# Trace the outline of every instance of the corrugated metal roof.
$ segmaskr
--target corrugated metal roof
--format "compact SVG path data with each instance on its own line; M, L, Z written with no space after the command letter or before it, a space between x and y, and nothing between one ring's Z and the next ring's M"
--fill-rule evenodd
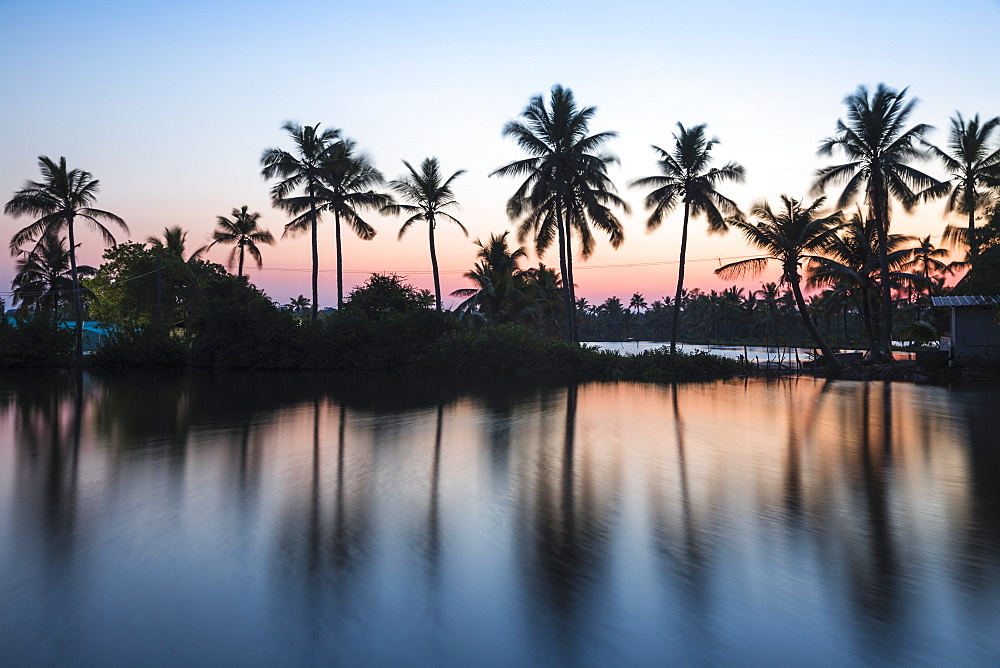
M989 306L1000 305L1000 294L993 296L952 296L932 297L931 299L934 306Z

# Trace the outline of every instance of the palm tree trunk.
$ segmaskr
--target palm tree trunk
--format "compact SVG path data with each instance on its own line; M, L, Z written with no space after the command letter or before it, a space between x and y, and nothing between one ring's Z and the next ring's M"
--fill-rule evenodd
M891 362L893 358L891 350L892 330L892 307L891 284L888 262L888 246L887 235L889 223L887 195L879 187L874 194L877 214L875 222L878 239L881 287L882 319L880 334L880 344L877 357L881 362Z
M830 346L821 335L809 314L801 290L798 273L793 265L786 270L786 275L792 275L791 285L797 306L805 325L811 336L823 353L828 378L838 378L841 372L841 365ZM787 273L790 268L791 274Z
M310 182L309 193L311 220L312 266L312 292L311 319L314 323L318 317L318 242L317 215L315 205L314 184Z
M342 245L341 228L339 211L334 209L335 219L336 258L337 268L337 298L338 310L343 310L343 280L342 257Z
M442 311L442 304L438 265L437 261L434 234L435 221L433 215L428 219L429 235L429 243L433 277L435 290L436 308L437 311Z
M576 315L575 282L573 272L573 252L571 238L571 227L567 221L566 226L566 252L570 309L569 309L571 328L571 341L578 344L579 338L578 325Z
M563 289L567 316L566 331L565 337L567 341L573 342L573 330L572 326L573 308L569 286L565 239L565 234L561 208L557 206L557 226L561 274L563 279Z
M966 206L968 210L968 239L970 260L970 264L974 264L976 260L978 252L978 244L975 235L976 231L975 226L975 212L976 208L975 185L975 181L973 177L969 177L965 185L966 202Z
M239 243L239 253L238 276L241 279L243 275L244 257L244 253L245 247L242 239Z
M678 327L685 269L686 253L690 208L689 203L685 201L684 215L678 273L678 279L673 308L673 319L671 328L670 353L676 352L676 347Z
M71 276L73 287L75 314L76 319L74 332L75 344L75 360L78 362L82 360L83 352L82 325L83 320L80 284L79 284L75 252L74 215L69 215L67 219L68 238L70 255L71 271Z

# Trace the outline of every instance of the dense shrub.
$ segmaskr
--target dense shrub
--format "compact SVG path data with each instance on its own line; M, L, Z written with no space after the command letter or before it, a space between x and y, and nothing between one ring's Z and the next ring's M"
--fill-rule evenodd
M742 362L701 352L690 354L679 352L672 353L666 346L653 350L649 350L633 356L623 357L617 371L623 377L648 380L704 380L730 376L745 372L745 367Z
M73 330L64 326L48 312L27 312L16 315L13 321L0 315L0 367L49 367L69 364L73 359L74 341Z
M184 366L187 362L187 346L183 340L170 334L164 327L150 327L143 329L122 329L112 331L90 357L90 363L97 366L121 367L174 366Z
M566 373L597 373L610 371L620 361L619 356L582 347L537 335L518 325L507 324L492 328L454 331L436 340L414 364L418 368L427 371L491 374Z

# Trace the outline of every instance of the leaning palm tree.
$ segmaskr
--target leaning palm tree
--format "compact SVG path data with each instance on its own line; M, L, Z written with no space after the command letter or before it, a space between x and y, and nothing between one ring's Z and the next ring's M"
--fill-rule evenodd
M966 214L968 223L963 235L956 235L957 230L949 226L945 233L946 240L959 240L960 236L964 236L969 248L969 260L974 261L978 251L978 244L975 235L976 212L982 208L987 199L984 188L1000 186L1000 150L992 141L992 136L1000 124L1000 116L981 123L978 114L967 122L957 111L951 122L946 151L928 143L928 149L951 174L954 187L947 200L946 211Z
M17 272L12 282L12 303L57 315L61 303L67 300L67 296L74 293L74 284L72 279L70 254L65 238L54 229L45 234L31 250L21 251L21 256L16 262ZM85 265L77 265L77 277L84 279L93 277L96 273L96 268ZM92 299L93 295L87 288L81 286L80 290L85 297Z
M936 179L907 164L926 155L919 147L931 126L919 124L907 129L906 125L917 101L906 99L907 89L897 92L880 83L873 95L863 86L844 100L847 110L847 122L838 119L836 135L822 141L818 152L819 156L831 156L837 148L848 158L849 162L820 169L813 187L814 194L820 194L835 184L846 183L837 203L838 208L845 208L863 194L869 217L874 221L879 247L882 294L882 325L878 355L882 361L891 361L892 321L892 295L887 241L891 216L890 199L895 198L908 212L920 201L942 196L950 190L950 184Z
M828 377L839 376L841 366L829 345L820 333L809 313L801 290L799 269L803 260L809 260L832 243L841 220L840 212L825 216L818 214L826 198L821 197L807 206L792 198L781 195L782 208L776 213L765 200L754 204L750 214L759 220L756 224L739 219L731 224L742 232L750 244L764 251L766 255L727 264L714 271L724 279L760 273L771 260L778 261L782 268L781 281L792 289L797 307L807 329L822 352Z
M745 172L742 166L732 161L720 168L708 168L712 159L710 152L719 139L706 139L704 123L688 129L678 122L679 133L673 135L675 142L672 151L667 151L654 145L653 149L659 156L660 175L637 179L631 183L631 187L654 188L645 198L645 206L652 211L647 223L647 231L655 230L679 203L683 203L684 210L677 286L673 307L670 348L675 353L684 279L689 221L692 216L705 215L708 220L709 233L722 233L726 231L726 218L740 216L738 205L715 190L719 184L725 182L743 182Z
M443 178L437 157L429 157L421 163L419 173L406 160L402 161L410 173L388 184L400 197L410 203L402 204L391 203L385 206L382 211L390 215L411 214L404 222L398 234L400 240L412 224L418 222L427 222L429 233L429 244L435 290L436 310L442 311L442 301L434 232L438 218L448 220L458 225L467 237L468 232L462 223L444 209L459 206L451 186L454 180L466 171L458 170L446 179Z
M579 337L573 309L576 302L573 269L572 230L576 230L580 238L581 257L589 257L595 248L591 225L608 234L613 248L618 248L624 240L624 229L612 209L619 208L628 213L630 207L617 195L607 172L607 165L618 161L614 155L597 151L618 134L610 131L588 136L588 125L597 107L578 108L572 91L557 84L552 87L550 105L539 95L533 97L522 113L523 120L510 121L503 129L504 136L511 137L530 157L510 163L494 171L490 175L526 178L507 202L507 213L511 220L522 219L518 229L519 241L525 241L530 235L534 236L536 250L541 256L554 240L558 243L566 313L567 340L577 341Z
M198 250L192 257L199 257L217 244L235 245L228 258L228 266L230 270L238 257L238 277L243 277L244 258L247 253L257 262L258 269L262 267L262 257L257 244L265 244L274 245L275 241L272 234L268 231L257 227L261 213L248 211L248 206L244 205L239 209L233 208L229 218L222 216L217 216L217 228L213 233L213 242Z
M318 269L317 194L322 185L321 180L326 172L326 163L332 147L339 136L339 129L319 130L319 124L303 127L291 121L284 124L282 129L288 133L296 147L294 155L280 148L265 148L261 158L261 174L266 179L280 179L271 189L272 203L279 208L294 208L296 199L292 194L301 188L304 192L309 213L309 227L311 235L312 261L312 283L311 318L314 322L318 316Z
M100 234L108 245L114 246L116 242L112 234L100 221L116 223L128 234L127 224L119 217L109 212L93 208L99 189L99 183L91 173L78 169L68 170L65 157L61 157L58 164L45 156L39 156L39 166L43 180L39 182L29 181L7 203L4 210L6 214L14 216L29 215L39 217L35 222L15 233L10 244L12 252L16 254L28 243L38 241L48 233L66 229L68 237L70 262L76 320L75 331L77 360L83 355L83 316L78 269L76 257L75 224L77 217Z
M385 183L383 175L372 165L368 156L357 151L354 141L345 138L333 144L324 163L320 186L315 194L316 213L330 212L334 214L335 225L338 309L343 309L343 274L341 221L346 222L358 237L367 241L374 238L376 230L360 216L359 210L380 210L392 203L392 198L386 194L376 192L372 189ZM286 233L304 231L311 223L310 203L307 197L287 200L286 210L304 213L286 225Z
M178 226L164 228L162 238L155 235L147 237L146 242L154 248L167 250L183 260L186 250L186 240L187 232Z

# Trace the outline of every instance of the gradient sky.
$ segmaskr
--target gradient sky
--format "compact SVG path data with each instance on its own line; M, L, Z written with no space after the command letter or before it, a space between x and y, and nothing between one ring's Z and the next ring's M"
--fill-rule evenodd
M462 275L475 261L472 240L511 228L503 207L516 182L486 177L490 171L523 155L500 132L505 122L517 117L531 97L559 83L572 89L581 104L599 107L590 130L620 132L610 147L622 161L610 174L634 210L624 217L626 241L617 252L601 237L591 260L577 264L577 294L594 301L641 292L649 301L674 292L681 215L676 214L653 234L646 234L641 192L626 188L631 179L657 173L651 144L669 147L676 122L705 124L718 139L717 161L737 160L747 168L746 184L724 188L745 209L758 198L805 197L816 169L832 161L815 157L818 142L833 133L846 96L860 85L906 87L921 101L912 120L937 126L930 139L941 144L953 111L990 116L1000 113L1000 91L988 73L1000 57L1000 5L994 0L798 3L698 2L369 2L89 2L0 0L0 194L5 202L27 179L38 179L37 155L66 156L70 166L90 170L103 186L98 206L125 218L136 241L176 224L189 231L189 248L205 243L218 216L245 204L262 214L261 225L279 235L287 218L269 205L268 186L259 176L259 157L265 146L291 147L279 127L287 120L336 127L358 142L389 179L401 175L403 164L436 155L446 171L469 170L455 185L469 239L456 226L440 225L437 234L444 292L469 285ZM425 228L415 228L397 242L400 220L370 215L379 234L371 243L345 236L345 279L349 287L375 271L401 273L417 286L432 288ZM264 249L264 270L250 275L278 303L309 292L309 240L304 235ZM725 259L753 254L738 234L708 237L703 219L692 223L686 286L710 290L729 286L711 273ZM942 202L922 206L913 217L896 214L893 231L938 236L944 226ZM320 306L336 303L332 224L321 227ZM82 233L81 260L97 265L102 249L97 235ZM7 302L14 260L0 260L0 294ZM31 221L0 216L10 234ZM550 267L559 265L554 249L543 258ZM937 165L926 165L927 172L944 177ZM225 249L209 258L222 263Z

